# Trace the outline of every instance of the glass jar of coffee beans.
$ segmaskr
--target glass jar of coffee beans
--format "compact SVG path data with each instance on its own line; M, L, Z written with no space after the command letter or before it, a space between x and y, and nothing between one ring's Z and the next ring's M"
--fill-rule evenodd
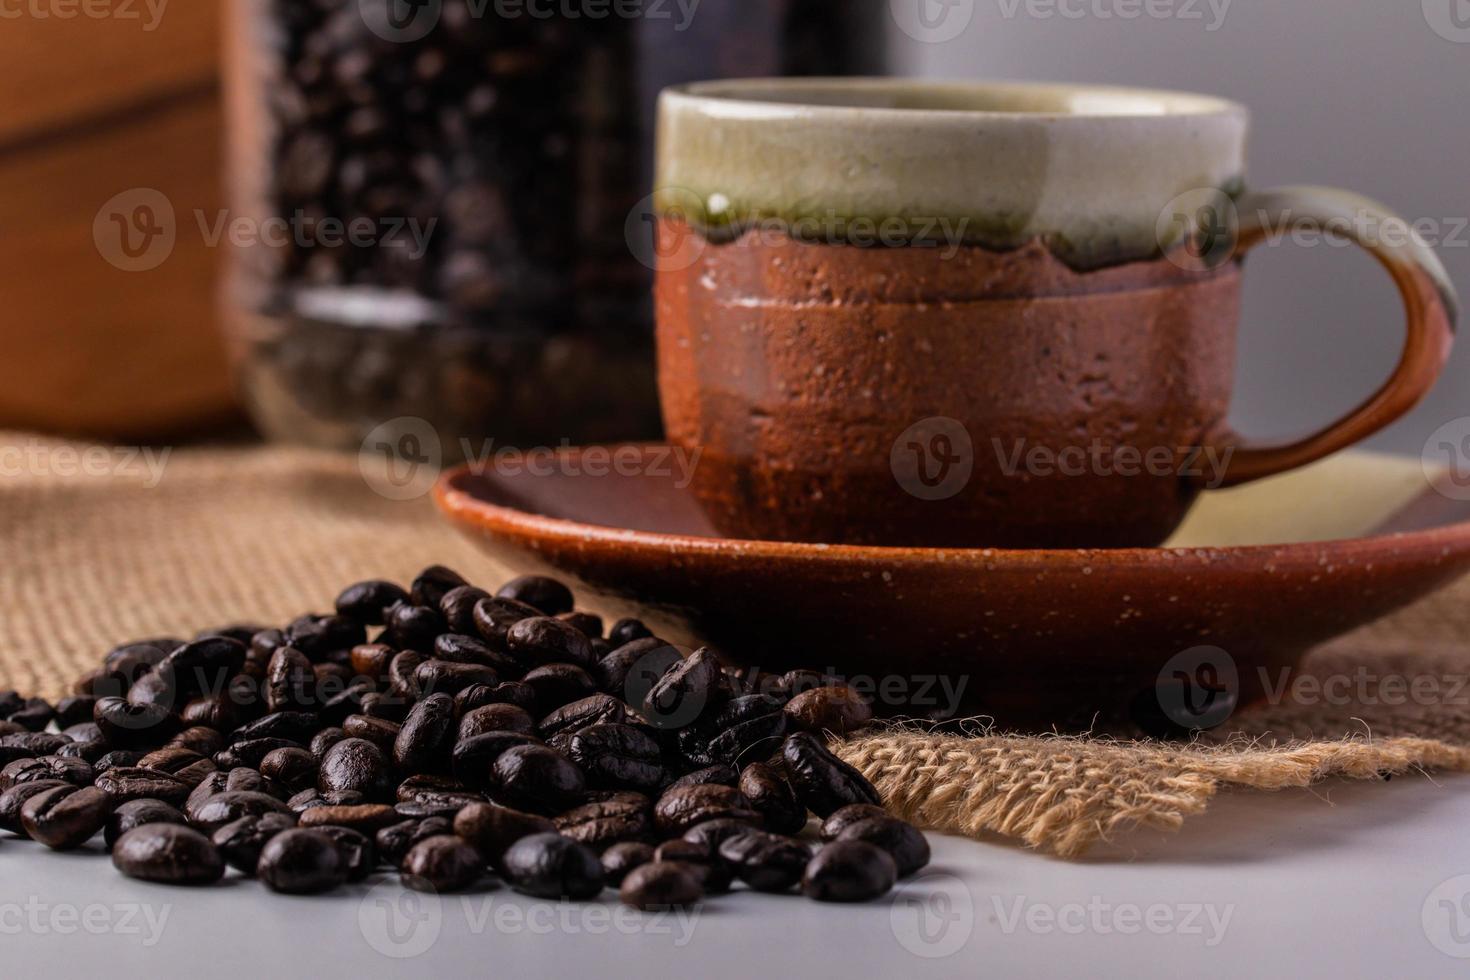
M888 5L873 0L229 0L227 73L232 203L227 324L242 391L258 426L272 438L355 449L385 422L428 423L448 459L476 440L525 445L646 438L659 432L651 350L650 272L630 238L649 234L637 214L651 187L652 123L656 94L663 86L704 77L880 73Z

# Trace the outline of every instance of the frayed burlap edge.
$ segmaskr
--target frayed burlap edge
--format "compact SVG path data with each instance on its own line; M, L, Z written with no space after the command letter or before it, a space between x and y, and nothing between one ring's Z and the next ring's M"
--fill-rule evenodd
M1139 828L1177 830L1187 817L1201 814L1221 786L1232 785L1268 791L1307 786L1330 777L1372 779L1419 770L1470 771L1470 751L1433 740L1403 737L1378 742L1364 738L1259 747L1255 743L1176 747L1146 742L1111 742L1055 736L951 736L898 727L837 742L834 751L872 781L890 810L926 829L978 838L991 834L1014 838L1064 857L1079 857L1094 845Z

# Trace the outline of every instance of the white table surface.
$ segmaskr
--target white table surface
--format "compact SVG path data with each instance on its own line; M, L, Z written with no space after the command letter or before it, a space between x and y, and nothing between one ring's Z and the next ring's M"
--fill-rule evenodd
M710 901L697 915L646 917L607 901L582 906L537 902L494 885L472 895L424 898L387 881L315 898L286 898L239 878L203 891L170 889L126 880L99 854L52 855L7 835L0 843L0 969L6 977L370 977L385 976L790 978L838 975L897 977L1466 977L1470 963L1470 777L1410 777L1372 785L1332 782L1310 792L1227 793L1178 833L1138 832L1078 863L1042 857L1009 844L934 837L934 864L888 900L856 908L740 893Z

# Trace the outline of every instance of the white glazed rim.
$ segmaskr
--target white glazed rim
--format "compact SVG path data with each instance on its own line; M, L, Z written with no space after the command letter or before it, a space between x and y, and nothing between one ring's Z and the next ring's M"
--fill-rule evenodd
M709 81L670 86L663 97L716 118L754 120L822 116L835 120L863 118L870 125L888 119L909 124L925 120L950 122L970 116L993 124L1011 120L1031 122L1037 120L1090 122L1174 118L1185 120L1224 116L1249 117L1249 110L1240 103L1210 95L1175 90L1069 83L868 78L815 77L811 78L758 78ZM1017 103L1017 108L960 104L970 99ZM1057 103L1055 108L1041 107L1047 101ZM893 104L898 101L933 104Z

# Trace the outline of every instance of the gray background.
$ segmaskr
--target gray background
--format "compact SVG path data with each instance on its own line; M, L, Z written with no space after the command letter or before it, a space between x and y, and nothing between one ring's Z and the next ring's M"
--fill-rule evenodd
M1440 221L1447 237L1470 215L1470 0L1232 0L1213 32L1206 28L1217 19L1207 0L1157 0L1201 19L1139 17L1133 20L1099 17L1093 8L1126 9L1129 0L1056 0L1081 16L1064 16L1049 2L1013 5L1013 0L892 0L895 21L913 22L905 8L952 3L948 17L973 16L960 37L940 43L920 43L898 29L892 32L897 71L937 77L1098 82L1203 91L1239 100L1253 109L1250 186L1310 183L1345 187L1377 199L1407 218ZM1402 315L1395 289L1373 261L1354 248L1259 248L1249 263L1234 422L1248 437L1275 438L1296 435L1330 421L1362 400L1392 370L1402 339ZM1461 343L1440 385L1416 411L1368 444L1417 455L1438 425L1470 413L1470 343ZM1470 231L1462 230L1438 250L1459 290L1470 295ZM1431 26L1431 15L1449 32L1451 4L1459 4L1459 42L1442 36Z

